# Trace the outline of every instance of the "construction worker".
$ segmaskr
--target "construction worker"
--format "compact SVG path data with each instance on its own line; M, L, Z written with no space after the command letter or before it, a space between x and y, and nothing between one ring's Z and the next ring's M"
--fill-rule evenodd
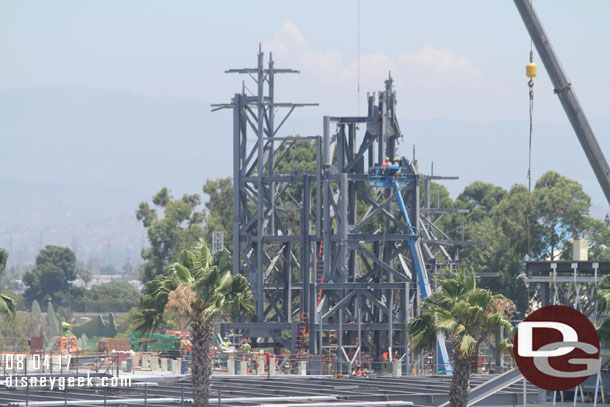
M231 346L231 344L227 337L225 337L223 341L221 343L220 347L222 352L224 352L228 351Z
M392 164L389 158L390 157L386 157L385 161L383 162L381 168L382 166L382 174L385 174L387 171L387 167Z
M252 351L251 345L248 343L248 339L246 338L245 338L241 347L241 350L246 353L251 353Z
M390 162L387 167L388 176L389 175L393 175L397 173L400 169L400 161L398 160L396 160L393 164Z

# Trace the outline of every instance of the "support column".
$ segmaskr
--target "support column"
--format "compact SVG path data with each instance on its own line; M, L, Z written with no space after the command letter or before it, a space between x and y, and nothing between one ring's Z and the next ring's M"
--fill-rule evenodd
M263 179L264 169L264 135L263 128L264 110L263 97L264 88L263 53L259 51L258 58L258 76L257 80L258 86L257 115L257 123L258 157L257 168L257 224L256 249L257 257L256 284L256 313L255 320L261 323L264 319L264 249L263 245L264 227L264 213L265 187Z
M242 106L241 95L236 93L234 97L233 116L233 218L232 233L233 261L232 274L235 275L240 272L240 264L241 250L239 240L241 219L240 218L240 201L241 179L241 168L242 164L241 151L241 122L240 117Z

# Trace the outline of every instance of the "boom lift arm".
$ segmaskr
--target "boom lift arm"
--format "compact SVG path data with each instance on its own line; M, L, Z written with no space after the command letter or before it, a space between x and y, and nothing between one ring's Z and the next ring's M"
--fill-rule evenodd
M428 277L425 265L418 234L413 228L401 192L401 188L406 186L407 181L404 169L398 164L393 164L386 167L372 167L369 171L369 176L374 186L392 189L394 194L395 199L404 218L405 225L407 228L408 244L413 258L413 262L418 276L417 282L420 294L424 300L432 294L432 289ZM441 374L452 374L453 370L449 358L443 334L439 332L437 334L437 354L438 372Z
M513 0L516 6L552 82L554 89L587 157L607 200L610 205L610 168L607 162L575 93L573 86L569 81L537 16L531 3L527 0Z

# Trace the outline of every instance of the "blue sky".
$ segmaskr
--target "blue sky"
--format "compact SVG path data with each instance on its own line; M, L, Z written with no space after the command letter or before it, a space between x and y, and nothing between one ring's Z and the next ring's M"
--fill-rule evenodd
M243 1L147 1L0 1L0 47L3 61L0 65L0 89L47 86L69 86L122 89L141 95L194 97L213 102L227 100L234 91L239 89L240 79L222 74L225 69L253 64L259 40L266 51L275 50L277 66L290 66L303 72L300 78L283 78L278 95L295 100L318 101L322 106L300 114L320 117L321 113L352 114L356 112L357 0L292 2L284 1L247 2ZM479 122L488 122L523 118L527 112L527 91L523 71L528 56L529 38L512 1L360 1L361 75L362 102L366 91L379 89L388 70L392 69L396 80L402 117L415 120L437 118ZM534 4L588 115L595 118L610 118L610 78L607 74L609 53L605 51L610 33L610 1L535 0ZM549 121L565 121L543 68L536 86L536 118Z

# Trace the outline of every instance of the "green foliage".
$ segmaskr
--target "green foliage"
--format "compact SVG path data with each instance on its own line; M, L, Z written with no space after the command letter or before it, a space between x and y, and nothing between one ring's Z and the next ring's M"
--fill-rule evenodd
M457 199L459 203L459 207L470 210L469 221L473 221L476 222L488 217L491 211L506 195L506 191L500 187L496 186L492 184L475 181L475 182L467 186Z
M177 255L186 248L191 247L205 235L202 225L205 219L205 212L197 210L201 203L200 197L196 194L190 195L185 194L181 199L175 200L167 188L163 188L152 198L153 204L158 208L151 208L147 202L141 202L136 213L137 220L142 222L147 231L150 248L142 250L142 258L146 261L141 270L141 280L145 283L152 280L158 275L162 274L167 265L176 260ZM157 213L157 209L162 210L164 215L161 219Z
M78 312L126 312L139 303L139 293L131 284L125 281L117 280L91 287L89 290L73 290L73 296L72 305L74 310Z
M60 321L56 317L52 303L48 301L47 310L47 327L48 337L52 338L60 336L61 330L59 326Z
M38 301L34 300L32 303L31 312L34 316L39 317L37 316L41 315L41 309L39 304Z
M82 334L77 340L77 346L82 347L80 348L85 349L89 347L89 339L86 334Z
M203 188L203 192L209 196L208 200L205 204L208 211L207 222L207 232L210 237L212 232L219 231L224 232L224 245L228 250L232 250L232 234L233 212L233 185L231 177L214 180L207 180Z
M90 338L97 337L108 337L112 338L117 335L118 331L115 321L114 314L110 313L108 317L108 322L104 321L103 317L100 315L96 318L89 321L84 324L71 328L74 335L78 337L84 335Z
M508 334L512 329L512 325L502 315L496 307L498 300L504 299L502 295L494 294L489 290L477 287L474 272L467 272L463 268L455 272L447 271L436 278L438 289L424 301L419 317L415 318L409 326L409 330L416 354L425 351L433 351L436 344L437 331L443 333L445 337L453 342L456 355L468 357L473 353L478 345L485 340L490 340L502 326Z
M133 321L134 314L135 316L138 311L138 306L131 308L127 314L121 317L116 320L118 334L116 335L120 336L127 333L131 330L131 326Z
M91 283L93 276L93 274L91 270L79 270L78 272L78 276L82 279L85 284L85 287L87 287L90 281Z
M8 257L8 250L4 249L5 248L0 248L0 276L5 270Z
M590 198L583 190L581 185L576 181L564 177L553 171L548 171L536 183L534 193L535 206L534 215L536 222L543 227L540 237L544 245L543 254L554 260L556 255L555 250L560 247L567 239L578 237L586 224L590 206Z
M598 335L602 346L608 348L610 345L610 275L605 275L598 284L597 289L597 294L596 299L598 316L603 319L601 324L598 329Z
M463 236L465 240L484 241L485 245L467 246L460 249L459 255L461 264L481 272L499 273L499 278L486 278L481 280L482 286L501 293L514 301L521 316L526 312L529 304L528 291L524 281L522 261L526 255L533 259L557 258L560 251L569 248L571 239L578 236L586 238L593 242L592 253L598 255L609 254L610 236L607 225L588 216L590 200L578 183L551 171L546 173L539 179L530 196L526 187L520 184L515 185L507 191L495 185L476 181L465 188L455 201L455 207L470 210L469 214L457 214L440 219L437 224L447 231L454 231L451 236L459 240ZM529 232L531 237L528 252L528 214L530 219ZM571 251L565 250L565 256L570 257Z
M40 302L49 300L58 304L63 303L68 297L68 292L72 281L76 279L77 275L76 268L76 258L73 252L69 248L51 245L47 245L41 250L36 259L35 268L31 271L24 272L23 281L27 288L24 294L25 299L30 303L34 300L38 300Z
M16 310L16 303L14 299L9 296L0 293L0 315L4 315L10 318L14 317ZM8 257L8 250L0 247L0 278L1 278L5 270Z
M158 276L146 284L139 311L133 318L135 330L142 333L149 333L156 329L160 324L163 318L170 294L180 286L185 286L195 294L191 307L190 318L208 324L218 315L228 312L234 315L254 312L254 303L248 282L243 275L231 275L230 264L230 253L225 249L212 257L206 244L202 243L193 249L181 252L180 260L169 267L167 273Z
M40 336L39 326L32 313L19 311L12 318L6 315L0 316L0 348L4 351L24 351L28 350L27 344L29 336Z

